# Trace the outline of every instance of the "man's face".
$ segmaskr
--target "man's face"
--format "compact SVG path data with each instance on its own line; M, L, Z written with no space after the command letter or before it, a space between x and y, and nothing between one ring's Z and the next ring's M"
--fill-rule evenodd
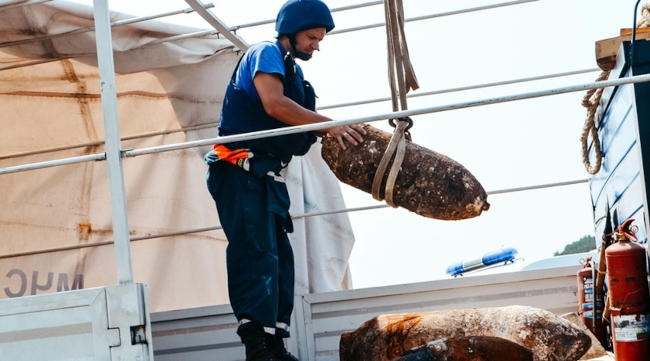
M301 52L312 55L314 51L319 50L319 45L320 41L322 41L326 34L326 30L323 26L318 28L308 29L296 33L296 51Z

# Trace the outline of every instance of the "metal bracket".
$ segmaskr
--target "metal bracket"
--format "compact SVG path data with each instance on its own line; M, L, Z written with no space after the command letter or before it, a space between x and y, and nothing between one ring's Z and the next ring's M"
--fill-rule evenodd
M120 332L119 328L109 328L107 334L108 341L109 347L119 347L121 344Z
M129 284L123 285L106 287L109 332L114 328L118 336L117 345L122 347L112 349L112 354L118 360L153 360L153 354L150 316L148 310L148 301L146 285L142 284Z
M195 11L198 14L203 18L221 34L233 43L235 47L242 51L246 51L250 46L238 35L230 31L230 29L217 17L210 11L206 9L204 4L199 0L185 0Z
M132 326L131 329L131 343L132 345L141 344L146 344L148 343L146 333L146 328L143 324L139 326Z

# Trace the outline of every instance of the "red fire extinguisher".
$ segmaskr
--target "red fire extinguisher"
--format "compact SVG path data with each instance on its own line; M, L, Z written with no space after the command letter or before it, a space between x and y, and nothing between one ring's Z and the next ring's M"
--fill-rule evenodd
M595 271L590 257L584 261L584 266L577 274L578 286L579 308L578 312L582 321L596 337L602 345L606 345L605 340L606 333L602 318L603 315L604 305L602 294L596 292L595 287Z
M617 361L646 361L650 359L650 299L646 268L646 252L643 247L631 241L637 239L634 235L636 229L629 227L634 219L627 219L617 230L615 237L618 242L607 248L606 253L609 281L609 292L611 315L611 323L614 345L614 352Z

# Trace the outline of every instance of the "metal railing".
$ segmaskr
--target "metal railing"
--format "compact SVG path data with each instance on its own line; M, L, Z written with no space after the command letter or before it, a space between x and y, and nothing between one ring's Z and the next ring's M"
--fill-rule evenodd
M406 22L411 22L473 12L510 6L539 1L540 0L518 0L513 1L451 11L431 14L415 17L405 19ZM198 38L222 34L218 29L212 30L203 30L185 34L181 34L153 40L136 48L129 49L129 51L161 43L176 41L193 38ZM0 71L14 69L28 66L32 66L67 59L81 58L95 54L77 54L65 56L45 59L10 65L0 68ZM336 30L329 33L330 35L350 32L380 27L386 25L383 23L376 23L355 27ZM233 26L228 28L230 32L235 32L240 29L272 23L276 20L269 19L252 23ZM333 9L332 11L344 11L381 4L384 1L374 1L355 5L351 5ZM135 19L127 20L122 21L130 21Z
M430 14L403 19L406 23L437 18L474 12L498 8L510 6L539 1L540 0L520 0L514 1L493 4L457 10L450 11L439 13ZM386 25L383 21L378 23L370 24L359 26L330 31L329 35L332 35L350 32L382 27Z
M117 119L116 96L114 85L114 69L112 61L111 27L187 12L188 9L146 17L134 18L111 23L106 0L94 0L98 57L106 138L106 152L81 156L0 168L0 175L63 165L92 161L109 160L109 175L116 257L118 266L118 280L122 283L132 283L132 276L129 243L135 241L202 232L219 229L219 226L206 227L183 231L129 238L121 163L122 158L190 148L217 143L222 144L237 141L270 137L328 128L333 126L355 124L445 111L574 92L597 88L650 81L650 75L643 75L620 79L574 85L565 87L498 97L374 115L365 117L339 120L322 123L282 128L147 148L128 150L121 150ZM416 94L412 96L421 96L536 80L552 77L572 75L594 70L589 70L571 72L470 86ZM432 14L406 19L406 21L415 21L533 2L540 0L519 0L436 14ZM102 242L18 253L0 256L0 259L112 244L113 241ZM586 179L490 191L488 194L499 194L585 183ZM384 208L389 206L383 204L369 206L300 214L293 217L295 219ZM219 33L215 31L186 34L155 40L159 42L168 41ZM342 11L380 4L384 1L374 1L333 9L333 11ZM339 30L332 33L341 33L380 27L384 23L379 23ZM49 0L32 0L0 7L0 11L17 6L25 6L44 2ZM271 23L272 19L259 22L230 27L230 31ZM73 34L91 30L85 28L62 34L52 34L53 37ZM382 98L365 101L367 103L383 101L391 98ZM357 105L361 102L343 104L338 106ZM0 46L19 45L6 42ZM101 144L93 141L92 146ZM94 54L84 54L80 56L88 56ZM330 106L321 109L334 108ZM42 39L31 39L37 41Z
M330 9L332 13L357 9L383 4L385 2L382 0L378 1L374 1L344 6ZM230 28L231 31L236 31L240 29L254 27L271 24L275 23L276 19L275 18L271 19L268 19L244 24L236 25Z
M600 68L592 68L587 69L565 72L548 74L539 76L534 76L508 80L471 85L438 90L418 92L407 94L407 98L413 98L458 92L493 87L542 80L576 75L600 71ZM318 110L323 110L376 103L386 101L390 101L392 97L383 97L377 98L336 104L332 105L327 105L318 107Z
M272 129L240 134L158 146L122 151L122 157L134 157L148 154L178 150L216 144L225 144L233 142L264 138L298 133L319 130L336 126L357 124L399 118L488 105L555 95L607 87L646 82L650 81L650 74L645 74L629 77L604 81L586 83L538 91L528 92L505 96L488 98L464 102L379 114L364 117L338 120L326 122ZM53 160L10 167L0 168L0 175L5 174L54 166ZM71 164L84 162L97 159L85 159L81 157L74 157L55 161ZM101 153L95 153L85 157L101 157Z
M26 256L64 251L97 247L109 245L113 244L113 241L104 241L102 242L88 243L45 249L0 255L0 259L5 259ZM510 188L485 192L489 195L505 194L525 191L536 190L567 186L587 183L588 179L581 179L577 180L551 183L530 186ZM292 220L296 220L305 218L363 211L390 208L387 204L372 205L359 207L353 207L335 210L312 212L291 216ZM222 226L208 226L185 230L148 235L138 236L129 238L131 242L170 237L211 231L222 230Z
M412 98L458 92L520 83L564 77L600 71L598 68L580 70L514 79L471 85L467 86L444 89L408 94L407 97ZM103 145L104 141L89 142L66 146L57 147L5 155L0 155L0 160L48 153L66 150ZM218 122L208 122L191 126L167 130L122 137L121 141L138 139L175 133L205 129L217 126ZM390 101L390 97L378 98L328 105L317 107L318 110L323 110L376 103L384 101Z

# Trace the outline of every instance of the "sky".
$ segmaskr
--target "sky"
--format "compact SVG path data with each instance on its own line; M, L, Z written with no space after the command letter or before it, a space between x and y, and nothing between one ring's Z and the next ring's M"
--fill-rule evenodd
M618 36L620 28L631 28L635 0L539 0L513 6L407 23L405 29L412 61L422 92L554 73L596 68L595 41ZM478 218L451 222L424 218L402 209L386 209L349 213L356 239L350 260L353 284L357 288L433 280L447 277L443 271L452 263L475 258L503 247L514 247L522 258L529 261L552 257L554 252L585 235L593 235L593 214L587 183L570 186L490 196L491 209ZM586 113L580 104L584 93L571 94L416 116L411 132L414 142L455 159L469 169L488 191L588 178L581 161L580 136ZM301 64L307 79L313 84L319 97L319 106L390 96L387 73L385 29L377 28L327 36L311 61ZM409 109L433 106L592 82L599 72L562 78L410 99ZM214 0L213 13L230 26L274 18L284 0ZM502 1L468 0L456 1L404 0L406 18L497 3ZM183 0L108 0L111 9L138 15L146 15L187 7ZM383 21L383 6L375 6L333 14L338 29ZM392 111L390 101L375 104L326 110L322 113L335 119L352 118ZM370 195L342 184L342 189L348 208L377 204ZM275 34L273 24L241 30L237 33L250 43L272 39ZM210 28L199 16L190 14L167 18L166 21L199 27ZM328 0L327 4L332 8L349 5L352 1ZM386 121L371 124L389 130Z

